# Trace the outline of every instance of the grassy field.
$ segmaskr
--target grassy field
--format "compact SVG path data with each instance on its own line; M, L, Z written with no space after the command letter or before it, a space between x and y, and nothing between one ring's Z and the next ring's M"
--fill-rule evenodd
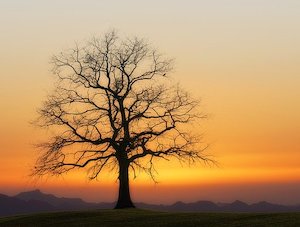
M112 227L173 227L180 226L184 227L199 226L209 227L210 226L233 226L248 227L269 226L273 227L280 226L300 226L300 213L288 213L256 214L220 213L179 213L159 212L134 209L129 209L127 210L106 210L77 212L63 212L16 216L0 218L0 226L54 226L89 226Z

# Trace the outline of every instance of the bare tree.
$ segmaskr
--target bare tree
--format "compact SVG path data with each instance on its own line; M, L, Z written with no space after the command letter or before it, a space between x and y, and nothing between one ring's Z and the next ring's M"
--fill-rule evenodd
M103 169L114 170L118 171L119 193L116 208L135 207L130 198L129 183L129 171L136 177L136 171L143 170L153 176L153 163L155 159L166 159L174 157L182 161L193 162L199 160L210 161L203 153L199 147L197 138L186 131L186 125L201 116L197 112L198 101L193 99L184 91L177 86L169 86L166 75L171 69L171 61L166 59L156 51L151 49L144 40L136 38L120 40L114 31L108 33L101 39L95 38L83 47L77 46L73 49L63 52L52 58L53 71L57 78L56 88L43 104L38 113L37 125L48 128L54 128L55 135L46 142L39 144L41 151L32 174L40 176L47 174L60 175L74 169L86 167L90 179L96 179Z

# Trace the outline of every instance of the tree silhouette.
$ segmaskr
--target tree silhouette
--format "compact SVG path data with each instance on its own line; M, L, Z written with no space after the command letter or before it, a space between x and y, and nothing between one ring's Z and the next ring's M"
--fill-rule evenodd
M201 160L206 162L210 160L197 145L198 138L188 133L185 125L202 116L197 111L198 101L191 98L188 94L177 86L170 86L166 75L172 68L171 60L166 59L141 39L133 38L121 40L114 31L106 33L102 38L95 38L83 47L77 46L73 49L62 52L52 58L53 70L57 80L54 92L48 96L46 100L38 111L39 115L36 124L42 127L54 128L54 136L44 143L38 145L41 149L33 171L34 175L41 176L47 174L59 175L70 171L74 169L86 167L89 178L95 180L104 168L111 171L118 170L119 192L116 208L122 208L135 207L130 198L129 183L129 170L135 178L137 170L144 170L153 177L154 168L153 163L156 159L168 159L173 156L181 161L193 162Z

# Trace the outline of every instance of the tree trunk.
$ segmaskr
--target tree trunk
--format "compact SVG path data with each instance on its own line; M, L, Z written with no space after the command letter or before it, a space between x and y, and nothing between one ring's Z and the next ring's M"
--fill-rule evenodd
M129 179L128 170L129 164L127 161L123 160L119 160L119 178L118 176L119 182L119 192L117 204L116 203L115 209L131 208L135 208L135 207L131 200L129 186Z

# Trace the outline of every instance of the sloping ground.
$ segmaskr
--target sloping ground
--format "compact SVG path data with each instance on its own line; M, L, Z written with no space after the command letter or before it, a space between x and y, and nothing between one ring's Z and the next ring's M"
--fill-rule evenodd
M229 213L178 213L158 212L134 209L129 209L127 210L106 210L77 212L69 212L49 213L30 215L17 216L0 218L0 226L18 226L22 227L29 226L90 226L113 227L175 227L180 226L184 227L199 226L203 226L207 227L214 226L241 226L245 227L256 226L270 226L274 227L279 226L300 226L300 213L277 213L261 214Z

